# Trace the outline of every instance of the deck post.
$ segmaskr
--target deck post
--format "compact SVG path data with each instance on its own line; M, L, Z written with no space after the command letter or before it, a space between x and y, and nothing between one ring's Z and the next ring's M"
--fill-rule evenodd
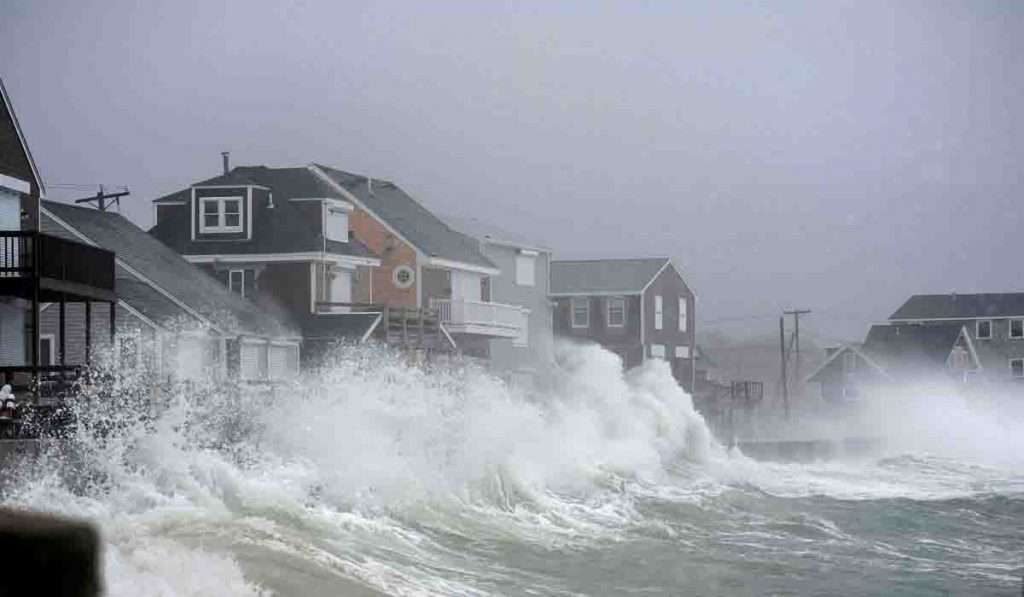
M32 284L32 313L31 317L32 327L31 340L32 344L31 348L32 376L34 388L33 392L37 404L39 397L39 377L40 311L40 279L41 269L40 265L41 259L40 250L39 235L37 231L33 235L32 260L33 277Z
M66 308L65 295L61 292L59 304L59 328L60 338L59 342L60 360L60 364L62 367L66 365L66 359L65 355L66 349Z
M92 324L91 309L91 301L87 300L85 303L85 362L87 366L91 365L91 328Z
M109 335L112 350L115 346L116 322L116 302L112 300L109 304Z

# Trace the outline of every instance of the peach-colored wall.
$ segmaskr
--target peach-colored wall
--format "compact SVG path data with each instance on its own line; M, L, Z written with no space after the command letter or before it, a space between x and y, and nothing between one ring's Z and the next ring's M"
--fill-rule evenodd
M381 265L373 269L372 284L373 302L399 307L417 307L417 287L420 282L417 278L414 284L406 289L396 288L392 278L394 269L401 265L406 265L416 272L417 261L415 249L395 236L377 220L357 206L349 215L350 228L354 236L381 258Z

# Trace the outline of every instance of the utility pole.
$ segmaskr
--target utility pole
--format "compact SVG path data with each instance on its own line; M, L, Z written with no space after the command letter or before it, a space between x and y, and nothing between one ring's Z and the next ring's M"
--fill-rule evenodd
M101 211L105 211L108 205L107 201L111 200L119 206L121 197L130 195L130 193L126 186L123 191L115 193L105 193L103 185L100 185L98 190L95 196L77 199L73 202L78 204L95 202L97 208Z
M787 378L787 359L785 343L785 315L779 317L780 356L781 370L781 380L783 397L783 401L785 416L788 421L789 417L789 404Z
M784 311L784 315L792 315L794 319L794 336L795 364L794 368L795 372L795 379L800 383L801 363L800 336L800 316L810 314L812 310L806 309L797 309L795 310Z

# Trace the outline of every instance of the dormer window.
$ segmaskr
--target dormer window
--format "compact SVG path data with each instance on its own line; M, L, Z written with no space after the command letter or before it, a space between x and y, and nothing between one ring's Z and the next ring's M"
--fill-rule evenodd
M203 197L199 199L200 209L200 233L239 233L243 231L241 216L242 197Z

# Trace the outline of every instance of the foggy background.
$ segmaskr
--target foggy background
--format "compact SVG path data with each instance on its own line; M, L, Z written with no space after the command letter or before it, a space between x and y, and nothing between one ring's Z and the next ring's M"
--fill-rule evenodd
M151 199L219 173L221 150L231 150L233 165L299 166L312 161L395 181L436 212L480 218L545 242L559 257L672 256L698 294L699 334L714 330L738 336L776 333L778 312L784 308L813 308L803 327L813 341L862 340L869 322L886 318L912 292L1021 291L1022 208L1024 4L987 2L811 3L685 5L673 2L629 3L341 3L165 2L0 0L0 69L52 199L70 199L95 193L95 184L128 185L133 192L121 211L145 228L152 224Z

